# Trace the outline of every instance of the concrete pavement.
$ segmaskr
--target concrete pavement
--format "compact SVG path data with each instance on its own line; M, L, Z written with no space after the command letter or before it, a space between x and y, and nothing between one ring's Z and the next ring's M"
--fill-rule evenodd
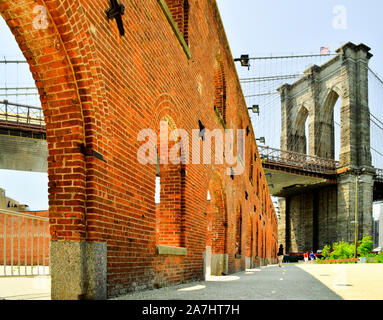
M342 264L320 265L312 264L302 264L298 265L300 269L306 272L318 280L333 291L343 299L348 300L383 300L383 264Z
M307 300L316 300L321 299L338 300L342 298L330 289L320 281L302 269L295 265L284 265L281 269L276 265L252 269L228 276L212 277L207 281L203 281L169 287L126 295L118 298L124 300L284 300L288 299Z
M201 300L343 300L354 300L358 299L365 300L383 300L383 264L341 264L335 265L309 264L285 265L281 268L275 265L249 270L228 276L212 277L207 281L203 281L131 294L117 298L123 300Z
M206 281L201 281L135 293L115 298L115 300L339 300L343 299L348 300L383 300L383 264L342 264L324 265L307 263L309 264L285 265L281 268L275 265L253 269L227 276L212 276ZM50 276L40 277L20 277L14 278L0 277L0 299L19 300L50 300Z
M0 300L50 300L50 276L29 276L27 277L0 277Z

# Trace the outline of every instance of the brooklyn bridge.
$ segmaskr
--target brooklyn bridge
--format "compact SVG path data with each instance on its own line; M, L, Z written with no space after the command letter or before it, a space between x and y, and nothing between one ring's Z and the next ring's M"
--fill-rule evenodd
M287 254L315 250L339 240L352 241L372 232L374 202L383 201L383 108L383 81L368 65L374 51L365 44L345 43L335 53L232 58L215 4L205 4L201 9L215 29L198 49L190 45L204 29L189 33L189 7L186 1L157 0L147 8L130 8L125 13L133 20L148 12L156 17L155 28L152 21L136 22L146 36L167 41L155 44L169 54L157 55L152 65L147 58L154 50L149 45L132 52L130 47L142 43L141 36L131 30L124 30L122 22L104 19L105 10L95 3L100 26L95 27L85 10L77 11L75 21L86 20L89 24L78 27L61 6L49 6L47 19L49 28L35 31L22 13L35 4L32 0L16 6L9 1L0 1L0 9L24 56L24 60L0 59L4 86L0 88L0 169L49 173L49 220L44 218L49 225L50 252L48 262L52 280L52 299L102 299L137 290L235 272L246 268L275 263L279 244L283 244ZM161 120L176 132L199 128L202 144L204 129L243 129L246 133L243 141L239 139L233 144L246 150L238 159L244 169L243 175L225 174L233 165L161 164L144 166L137 164L137 132L148 127L158 132ZM1 256L4 267L19 264L24 241L5 234L21 227L29 217L3 210L4 245ZM20 68L27 68L31 75L30 81L10 85ZM41 45L33 38L42 35L44 40Z

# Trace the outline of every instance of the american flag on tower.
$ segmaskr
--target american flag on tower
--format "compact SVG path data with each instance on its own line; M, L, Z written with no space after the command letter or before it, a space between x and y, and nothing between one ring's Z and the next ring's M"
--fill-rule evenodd
M320 48L320 54L328 54L329 52L329 47L328 46L324 46Z

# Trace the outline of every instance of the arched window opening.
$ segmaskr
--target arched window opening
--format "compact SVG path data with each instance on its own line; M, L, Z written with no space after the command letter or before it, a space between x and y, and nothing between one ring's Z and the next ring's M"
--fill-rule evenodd
M316 152L318 156L330 159L339 160L340 156L341 146L341 108L342 102L338 94L333 90L331 90L328 95L324 103L322 114L320 132L318 138L318 149Z
M237 213L237 217L236 222L237 222L236 227L236 233L235 252L236 256L241 256L242 252L242 210L240 206L239 209Z
M254 157L253 150L251 150L249 157L250 157L249 166L249 179L252 184L253 184L254 162Z
M189 31L188 33L189 25L189 4L188 0L166 0L166 3L175 23L176 23L179 30L183 36L186 43L188 44L189 36Z
M184 168L182 164L173 164L170 160L168 164L161 164L160 159L164 156L162 152L168 152L168 159L170 159L170 153L173 147L179 141L169 141L170 135L176 133L177 128L175 122L170 116L166 115L161 122L166 121L168 124L168 132L161 133L168 135L160 138L168 140L168 148L160 149L160 143L157 147L157 156L156 173L155 192L157 235L157 245L176 247L183 247L185 243L184 238L184 224L182 211L183 211L185 180Z
M215 111L219 113L225 123L226 123L226 84L224 70L221 62L217 62L215 67L214 74L215 96L214 107Z
M341 99L338 99L336 103L335 104L333 113L334 125L334 136L333 140L334 148L334 155L330 158L332 158L337 161L339 161L340 157L340 153L341 135L341 119L340 115L341 103Z
M253 230L253 224L252 217L249 213L248 218L247 229L246 234L247 232L246 237L247 241L246 242L246 256L252 258L253 256L253 243L254 239Z
M27 50L30 60L37 61L34 50L30 47L32 34L36 36L36 32L28 25L29 35L25 34L27 22L23 19L15 16L16 11L24 16L26 9L9 9L7 4L2 9L0 17L0 30L3 55L0 59L0 146L0 211L0 234L3 239L0 243L0 265L5 266L0 272L2 276L27 276L40 275L49 273L50 263L50 228L56 219L48 220L49 216L48 210L50 205L48 187L49 183L53 186L52 179L48 175L48 149L46 125L39 92L35 80L37 72L32 73L24 55ZM44 73L38 64L33 68L39 70L43 79ZM50 70L53 74L58 69L52 66ZM42 91L44 82L41 80L39 87ZM12 18L7 15L13 11ZM64 180L62 171L60 180ZM52 173L56 171L51 168Z
M156 169L155 192L155 203L158 204L160 203L160 195L161 185L160 168L160 164L158 150L156 147L157 159Z
M291 143L290 142L289 150L300 153L305 154L309 154L309 117L309 113L305 106L301 106L297 116L294 129L295 128Z

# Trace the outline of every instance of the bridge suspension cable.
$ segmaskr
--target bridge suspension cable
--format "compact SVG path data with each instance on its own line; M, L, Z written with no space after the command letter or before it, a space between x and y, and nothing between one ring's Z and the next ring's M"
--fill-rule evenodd
M27 61L19 58L11 58L5 57L0 59L0 100L8 100L18 104L41 106L40 97L28 65Z
M292 59L301 58L305 58L324 57L335 56L338 54L334 54L331 53L327 54L311 54L299 55L291 54L293 55L275 56L271 56L273 55L268 56L250 57L249 60L266 60L285 59Z
M248 59L252 61L250 69L242 68L237 64L237 68L245 99L249 108L253 105L258 105L260 109L260 115L250 113L254 129L256 136L265 136L267 145L278 149L280 148L281 124L281 103L279 93L277 89L286 83L293 83L304 75L303 71L313 65L321 65L338 54L331 53L326 55L315 54L255 56ZM380 76L368 66L369 86L369 98L371 138L371 151L373 155L373 163L378 162L377 167L383 167L382 147L383 135L383 108L381 107L383 99L383 81ZM335 139L336 149L340 150L340 129L336 128L338 138ZM338 119L339 115L335 117L335 113L340 113L340 98L334 109L334 120ZM291 142L297 146L303 141L297 137ZM324 133L322 131L317 139L321 140L325 138ZM306 123L306 132L303 136L308 135L308 120ZM340 156L337 153L336 159Z

